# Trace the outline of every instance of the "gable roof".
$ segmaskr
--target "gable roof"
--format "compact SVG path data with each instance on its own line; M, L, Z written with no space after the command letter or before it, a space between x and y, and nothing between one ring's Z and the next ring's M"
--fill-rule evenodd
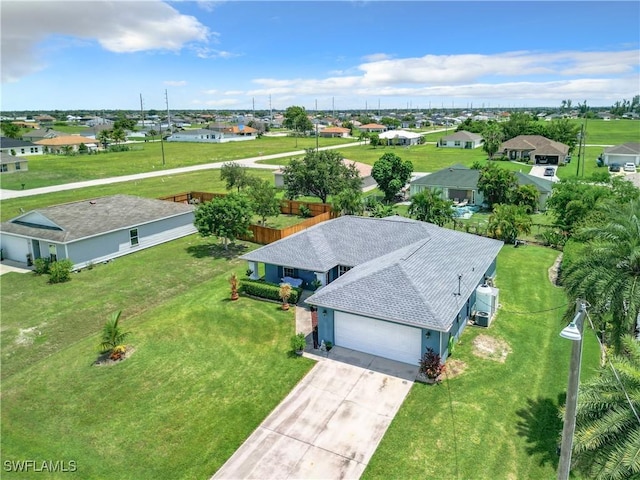
M454 133L454 134L446 136L441 139L444 141L479 141L483 139L481 135L474 133L462 130Z
M520 135L505 142L501 145L500 150L535 150L537 154L548 155L567 154L569 149L568 146L559 142L551 140L541 135Z
M209 129L186 129L188 130L183 130L179 132L174 133L174 135L176 134L186 136L212 135L219 133Z
M420 134L403 130L393 130L389 131L383 132L379 134L379 138L384 139L393 139L397 137L400 138L404 138L411 139L420 138L421 136Z
M332 127L327 127L321 130L320 129L320 133L349 133L350 129L343 127L338 126L334 126Z
M379 124L371 123L370 124L360 125L359 129L386 129L387 127L383 125Z
M356 266L333 282L319 290L305 301L310 304L410 325L447 331L473 291L481 281L502 247L503 243L495 240L439 227L432 224L395 217L381 220L395 222L397 232L420 225L423 238ZM377 237L369 234L377 243Z
M168 201L144 198L128 195L115 195L53 206L28 212L0 225L1 231L36 238L66 243L112 231L135 227L147 223L193 211L193 206Z
M38 145L51 146L79 145L83 143L90 143L88 138L81 135L65 135L51 138L47 138L33 142Z
M34 143L27 141L5 137L0 137L0 148L7 148L28 147L32 147L36 146Z
M628 142L623 144L611 147L605 148L604 151L605 154L611 154L634 155L640 155L640 143L636 142Z
M533 175L527 174L520 172L515 172L518 183L518 185L531 185L535 186L537 190L541 193L551 193L552 191L553 182L549 180L539 177Z
M28 162L28 159L24 157L17 156L11 155L5 152L0 152L0 164L6 164L18 162Z
M443 187L458 189L473 189L477 188L477 184L479 177L479 170L471 169L460 164L456 164L449 167L419 178L411 182L411 185L419 185Z
M406 223L400 228L395 216L382 219L352 216L343 216L332 220L318 224L312 227L243 255L242 259L321 272L325 272L338 265L355 266L425 238L426 233L425 224L397 217Z

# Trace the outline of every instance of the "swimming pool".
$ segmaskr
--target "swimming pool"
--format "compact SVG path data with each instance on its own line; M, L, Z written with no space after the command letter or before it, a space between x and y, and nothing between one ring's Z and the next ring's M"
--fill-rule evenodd
M480 207L476 206L470 206L458 207L452 206L454 218L461 218L466 219L470 218L476 212L480 210Z

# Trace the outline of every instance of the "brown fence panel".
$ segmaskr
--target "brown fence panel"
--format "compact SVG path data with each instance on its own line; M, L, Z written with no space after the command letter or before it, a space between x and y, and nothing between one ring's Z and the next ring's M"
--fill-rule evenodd
M298 232L306 229L312 226L328 220L333 217L331 212L327 212L308 219L300 223L286 228L281 230L282 234L282 238L284 238Z
M285 214L298 215L300 214L300 206L304 205L308 207L313 217L323 214L327 212L331 211L332 207L330 204L323 203L307 202L295 201L283 199L281 202L281 213Z

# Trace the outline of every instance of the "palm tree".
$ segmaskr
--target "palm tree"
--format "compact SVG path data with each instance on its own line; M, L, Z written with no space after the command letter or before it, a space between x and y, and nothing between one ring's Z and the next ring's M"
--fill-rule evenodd
M514 205L502 204L497 204L494 208L493 212L489 218L487 229L492 236L507 243L513 243L514 245L519 234L528 235L531 231L532 221L530 216L523 207Z
M130 332L122 332L119 326L119 322L121 311L118 311L113 313L108 321L104 324L100 347L101 353L108 353L113 351L117 347L122 346L128 336L129 336Z
M440 189L428 189L420 192L413 196L408 211L409 215L421 221L432 223L442 227L448 222L453 220L452 201L443 199L441 196L442 193Z
M122 142L126 141L126 132L121 128L116 128L112 130L111 136L112 138L115 143L118 144Z
M573 448L576 466L585 473L585 478L600 480L635 478L640 477L640 420L637 415L640 410L640 344L629 335L621 339L624 353L611 359L620 381L609 366L603 367L599 375L582 385L578 400L576 421L577 425Z
M618 203L603 203L600 208L608 221L602 225L585 227L577 231L577 239L586 242L578 255L574 255L575 260L564 269L563 283L572 299L582 298L586 300L605 332L605 338L619 353L623 334L633 333L640 310L640 200L636 199L622 205Z
M111 131L109 130L102 130L97 134L96 138L103 147L104 148L106 148L108 144L111 139Z

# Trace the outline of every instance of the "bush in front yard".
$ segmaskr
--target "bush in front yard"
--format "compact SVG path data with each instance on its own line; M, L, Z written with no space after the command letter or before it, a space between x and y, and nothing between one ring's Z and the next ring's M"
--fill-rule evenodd
M62 260L50 263L49 268L49 283L62 283L70 280L71 276L71 271L74 264L68 259Z
M34 273L38 275L47 274L49 273L50 266L51 262L50 262L49 258L37 258L34 262Z
M282 300L280 296L280 286L278 285L257 280L242 280L241 283L240 291L245 294L257 297L281 302ZM297 303L298 299L300 298L301 290L300 288L292 288L292 291L288 301L293 304Z

